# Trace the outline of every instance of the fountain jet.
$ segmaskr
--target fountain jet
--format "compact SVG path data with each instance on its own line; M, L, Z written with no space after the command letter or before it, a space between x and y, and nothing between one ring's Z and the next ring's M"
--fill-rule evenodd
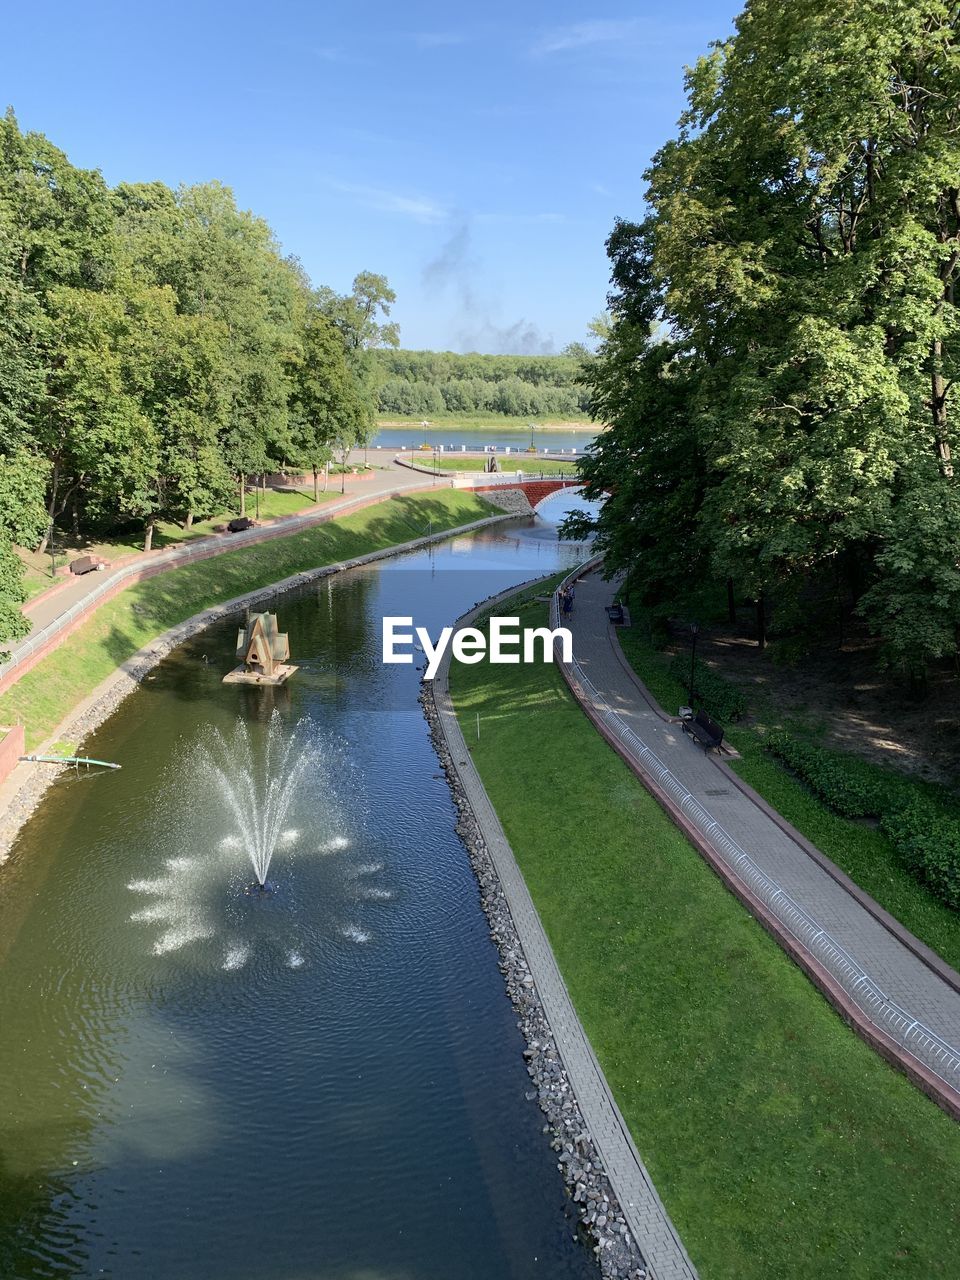
M309 753L300 736L289 731L276 711L269 720L264 745L255 747L246 724L239 720L229 740L218 730L213 731L210 752L204 758L205 769L237 825L236 840L247 850L256 877L255 892L270 893L267 876L273 853L285 834L284 823L309 759Z

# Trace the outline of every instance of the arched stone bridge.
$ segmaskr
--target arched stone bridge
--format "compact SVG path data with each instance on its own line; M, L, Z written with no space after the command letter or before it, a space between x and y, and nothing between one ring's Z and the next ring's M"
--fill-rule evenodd
M521 480L512 478L509 480L503 479L496 483L471 485L472 491L480 493L508 489L520 490L526 495L532 507L536 507L555 493L561 490L581 487L584 482L580 479L564 479L566 478Z

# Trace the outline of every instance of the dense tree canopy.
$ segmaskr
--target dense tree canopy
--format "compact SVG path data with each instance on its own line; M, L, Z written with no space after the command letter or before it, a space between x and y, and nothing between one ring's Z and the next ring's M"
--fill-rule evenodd
M385 322L394 295L384 277L361 271L347 296L312 286L295 260L285 257L265 221L237 207L231 191L215 181L171 190L161 183L107 185L98 172L78 169L46 137L22 132L11 109L0 122L0 643L24 633L22 576L13 543L43 546L56 521L78 532L138 524L148 548L158 518L188 523L238 500L241 511L247 476L283 467L319 469L336 449L364 440L374 419L379 371L372 348L398 342L396 326Z
M381 349L375 353L381 372L379 383L380 412L423 417L445 413L484 412L526 417L579 418L587 413L590 396L582 383L582 364L591 356L586 347L578 345L571 353L557 356L515 356Z
M586 464L591 490L611 493L598 530L612 566L625 568L648 601L661 601L709 577L733 579L745 594L772 602L780 624L817 619L817 602L854 608L883 639L890 660L917 672L929 658L956 653L960 620L960 493L954 467L960 334L955 288L960 268L960 54L957 4L914 0L799 0L790 6L751 0L737 22L737 34L692 69L679 135L658 153L647 176L649 214L641 224L619 223L610 238L612 327L588 375L597 414L611 425Z

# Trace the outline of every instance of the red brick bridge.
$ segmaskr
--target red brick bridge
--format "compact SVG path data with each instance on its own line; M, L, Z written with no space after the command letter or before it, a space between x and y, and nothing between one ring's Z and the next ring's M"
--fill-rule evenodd
M566 479L562 478L550 479L541 479L500 481L499 483L471 486L471 491L480 493L506 489L519 489L525 493L532 507L536 507L553 494L561 490L581 487L584 482L580 479Z

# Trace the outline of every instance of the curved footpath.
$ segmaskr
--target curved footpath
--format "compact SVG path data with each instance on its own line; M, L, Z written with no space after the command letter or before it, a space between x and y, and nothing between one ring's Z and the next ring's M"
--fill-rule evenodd
M955 1118L960 1118L960 976L904 928L750 789L724 762L710 755L681 730L679 719L665 715L627 663L605 611L614 594L614 585L601 579L597 559L564 580L577 579L574 613L568 624L574 637L574 663L557 663L580 706L729 887L802 968L858 1033ZM557 626L557 599L554 595L551 616Z
M645 1275L658 1280L695 1280L697 1273L641 1159L574 1008L541 921L500 822L469 754L450 698L448 681L451 653L449 646L424 700L428 718L437 731L437 747L462 815L458 826L474 862L493 935L498 944L511 998L521 1015L520 1024L528 1039L528 1068L539 1086L541 1106L557 1129L560 1164L583 1211L584 1224L600 1240L597 1249L605 1275ZM488 854L523 953L519 964L510 937L503 938L504 922L484 868ZM517 594L516 586L502 596L484 602L458 620L455 630L465 627L499 600ZM537 1016L531 1020L525 1001L538 995L547 1034L536 1037ZM601 1188L607 1179L615 1200L609 1206L591 1173L599 1171ZM557 1078L551 1037L560 1056L569 1084ZM642 1256L645 1268L638 1270L630 1261L631 1236ZM592 1160L579 1130L581 1118L596 1151Z
M48 744L64 738L78 741L99 726L162 658L187 638L239 610L266 601L283 591L338 572L418 549L451 537L516 518L514 514L506 512L297 574L233 598L193 615L155 638L125 661L70 712L47 739ZM36 807L48 787L65 766L19 763L0 786L0 864L6 859L20 829ZM35 661L57 646L81 620L85 619L106 597L98 596L85 601L85 611L69 625L54 628ZM387 496L381 493L377 498L355 498L338 507L341 515ZM298 516L284 519L276 537L300 527ZM219 541L221 551L235 550L238 543ZM26 664L12 672L12 683L30 667ZM124 581L113 584L106 598L127 585ZM43 755L43 743L36 751Z
M438 486L435 478L429 484L407 469L395 467L350 481L353 493L296 514L276 519L241 533L209 535L182 545L124 556L107 573L90 573L77 578L68 577L29 602L24 611L32 626L26 638L10 647L10 658L0 666L0 694L57 644L63 636L102 603L128 585L184 564L292 534L402 493L428 490Z

